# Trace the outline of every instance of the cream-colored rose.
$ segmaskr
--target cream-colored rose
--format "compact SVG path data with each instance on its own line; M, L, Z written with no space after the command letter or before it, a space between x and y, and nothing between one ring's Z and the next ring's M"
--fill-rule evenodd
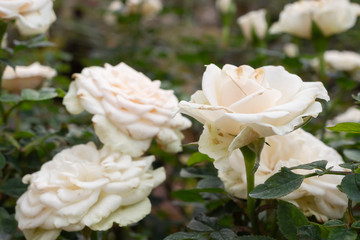
M108 7L106 12L104 15L104 20L108 25L112 25L116 24L116 21L117 17L116 12L118 12L124 9L124 4L119 0L114 0L116 1L112 1Z
M299 54L299 49L298 45L297 45L293 43L289 43L285 44L283 49L286 56L290 57L291 58L297 57Z
M270 27L269 33L274 34L283 32L287 33L303 38L307 38L307 39L311 38L312 20L312 9L316 8L318 4L314 1L299 1L289 4L285 5L284 10L280 14L279 20Z
M327 125L329 126L333 126L340 123L347 122L355 122L360 123L360 110L356 107L351 107L348 109L343 113L337 116L333 119L329 121L328 121Z
M124 226L137 222L150 213L151 205L148 196L153 189L165 180L165 172L163 168L152 170L151 165L155 158L151 156L135 158L115 152L112 152L105 148L98 150L93 143L89 143L75 146L60 152L50 161L45 163L38 172L24 176L23 181L30 184L27 191L17 200L15 217L19 227L24 233L27 239L38 239L49 240L56 239L62 230L69 231L79 231L86 226L93 230L103 231L111 228L114 223Z
M360 5L356 3L352 3L348 0L321 0L319 3L319 7L314 9L313 18L314 21L320 29L325 36L329 36L335 34L343 32L351 28L355 25L357 18L360 14Z
M350 51L345 51L329 50L324 53L324 58L327 65L332 69L340 71L354 71L360 69L360 54Z
M14 1L4 0L0 0L0 19L9 20L16 19L16 25L21 34L26 35L31 35L43 33L47 31L49 27L56 19L55 14L53 10L53 0L18 0Z
M216 3L216 7L223 13L228 13L230 9L232 2L232 0L217 0Z
M360 4L352 3L348 0L315 0L313 1L299 1L292 3L286 5L284 9L280 14L279 21L275 23L270 27L269 32L273 34L284 32L300 37L310 39L312 36L312 23L314 21L324 35L327 36L343 32L354 26L357 18L360 14Z
M259 9L261 10L252 11L238 18L237 21L247 41L252 41L252 37L253 33L254 32L259 39L263 39L265 38L268 26L266 19L266 10L264 9Z
M181 151L181 141L183 136L180 130L190 127L191 123L188 119L184 118L180 113L176 113L178 109L178 100L172 90L164 90L160 88L160 81L152 81L143 74L136 71L124 63L121 63L116 66L106 64L104 68L100 67L92 67L86 68L79 74L75 74L75 81L71 83L69 91L65 97L63 102L70 113L76 114L82 112L84 109L94 115L93 120L95 131L103 143L115 150L134 156L141 156L149 147L154 136L159 144L164 150L171 152L176 152Z
M139 13L144 15L145 16L151 17L157 14L162 10L163 6L162 1L160 0L127 0L126 3L127 11L130 13Z
M42 65L36 62L28 66L16 66L14 71L13 67L7 66L5 69L2 78L2 88L14 93L18 93L22 90L26 88L35 89L39 87L46 79L50 79L56 76L56 71L50 67Z
M261 160L260 165L255 174L255 186L264 183L268 178L276 173L283 167L291 167L319 160L328 160L328 167L334 166L333 170L344 170L337 166L343 162L341 156L333 149L327 146L322 142L310 134L300 129L289 134L284 136L274 136L266 138L268 145L264 145L261 155ZM325 175L320 177L306 178L303 182L299 189L281 198L294 204L308 216L314 215L318 221L326 221L329 219L338 219L342 217L347 207L347 196L336 188L341 182L343 176L335 175ZM236 149L229 157L214 161L219 169L218 174L224 183L226 191L235 196L246 200L247 194L246 173L243 156L240 150ZM294 170L299 174L306 174L314 171L300 170Z
M211 63L207 68L203 76L202 83L202 90L196 92L191 98L190 102L180 101L180 107L182 112L193 117L205 125L205 129L210 127L219 130L222 135L227 134L231 140L229 151L246 145L257 139L273 135L283 135L292 131L303 124L307 120L318 115L322 108L320 103L316 101L317 98L330 100L326 90L321 82L304 82L297 75L291 74L282 67L278 66L267 66L256 69L246 65L238 67L231 65L226 65L221 69Z

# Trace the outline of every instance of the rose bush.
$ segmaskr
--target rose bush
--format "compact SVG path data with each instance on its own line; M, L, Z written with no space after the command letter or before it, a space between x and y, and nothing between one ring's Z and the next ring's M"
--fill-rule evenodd
M238 67L231 65L225 65L222 70L213 64L208 65L202 79L202 89L191 96L191 102L181 101L180 104L181 111L193 117L205 125L205 129L210 128L219 130L219 138L225 135L231 139L229 146L229 151L249 144L257 139L273 135L283 135L289 133L302 124L308 119L312 117L316 117L322 109L321 104L315 100L318 98L328 100L330 99L322 83L318 82L304 82L297 75L291 74L282 67L268 66L256 69L246 65ZM200 143L199 148L203 147Z
M158 186L165 178L165 172L163 168L152 170L150 165L154 160L154 155L140 158L133 158L128 155L112 152L105 148L98 150L92 142L87 144L78 145L60 152L50 161L45 163L38 172L24 176L23 181L30 184L27 191L17 200L15 217L18 221L19 227L24 233L27 239L42 239L47 240L56 239L62 230L69 231L79 231L86 226L93 230L103 231L111 228L114 223L124 226L137 222L150 213L151 205L148 196L154 187Z
M172 90L164 90L160 88L160 81L152 81L141 73L136 71L123 63L118 64L120 65L114 66L106 64L104 68L98 67L91 67L83 69L82 73L74 75L75 81L71 83L69 91L65 97L63 102L70 113L76 114L85 110L94 115L93 120L95 131L102 142L113 149L134 156L140 156L147 150L150 145L153 138L155 137L160 147L169 152L177 152L181 150L181 141L184 135L179 131L189 127L192 123L178 112L178 100Z
M261 154L261 160L260 165L255 174L255 185L262 184L271 176L280 171L281 167L292 167L303 164L310 163L317 160L328 160L328 167L334 166L333 170L344 170L337 166L343 162L341 156L333 149L327 146L322 142L310 134L300 129L289 134L284 136L273 136L266 138L267 145L265 145ZM318 177L306 178L303 182L299 189L281 198L294 204L308 216L314 215L318 220L323 222L329 219L338 218L342 217L347 207L347 196L336 188L341 182L343 176L333 175L326 175ZM243 155L239 149L235 150L229 156L224 150L224 146L221 151L221 145L227 142L223 142L218 145L217 151L212 151L208 150L204 152L215 159L214 165L219 169L218 174L220 178L224 183L226 191L235 196L240 198L247 199L247 194L246 173ZM299 174L306 174L310 171L304 170L294 170ZM227 157L221 157L222 154ZM210 141L212 137L209 135Z
M53 0L16 0L18 1L0 0L0 18L4 20L16 20L16 25L20 33L24 35L31 35L38 34L46 32L51 24L56 20L56 16L53 10Z
M37 62L36 62L28 66L16 66L14 71L13 67L7 66L4 71L2 78L2 88L14 93L18 93L22 90L26 88L35 89L39 87L46 79L50 79L56 76L56 71L50 67L44 66Z
M269 32L274 34L282 32L288 33L299 37L308 39L312 38L312 24L314 21L319 28L323 35L328 36L346 31L347 30L355 25L357 18L360 14L360 4L352 3L348 0L321 0L317 1L299 1L292 3L286 5L284 9L280 14L279 21L275 23L270 27Z
M266 10L264 9L259 9L261 10L252 11L238 18L237 21L247 41L252 41L253 39L252 38L253 32L255 33L257 38L261 39L265 38L268 26L266 19Z

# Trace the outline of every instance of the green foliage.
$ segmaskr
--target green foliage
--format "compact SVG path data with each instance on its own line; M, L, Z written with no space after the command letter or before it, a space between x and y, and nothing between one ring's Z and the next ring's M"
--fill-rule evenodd
M348 198L357 203L360 202L360 174L349 174L344 177L341 183L341 190L346 194Z
M298 239L297 232L297 228L301 226L304 226L309 224L309 222L302 212L292 204L284 201L279 201L277 212L278 218L278 225L281 232L288 240L296 240Z

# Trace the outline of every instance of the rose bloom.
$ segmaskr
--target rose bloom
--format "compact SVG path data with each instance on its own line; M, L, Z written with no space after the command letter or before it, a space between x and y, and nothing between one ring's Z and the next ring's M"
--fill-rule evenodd
M311 39L312 35L312 22L316 23L323 35L328 36L346 31L355 25L357 18L360 14L360 4L352 3L348 0L315 0L313 1L300 1L292 3L286 5L284 9L280 14L279 21L273 24L269 30L270 33L274 34L282 32L288 33L303 38Z
M345 51L329 50L324 53L324 58L327 65L331 68L335 70L342 71L354 71L358 69L360 69L360 54L350 51Z
M144 15L145 16L151 17L157 14L162 10L163 6L162 1L160 0L127 0L126 3L127 11L130 13L139 13Z
M18 0L14 1L4 0L0 0L0 18L3 20L10 20L15 19L17 28L22 35L31 35L43 33L47 31L49 27L56 19L55 14L53 10L53 0Z
M18 93L22 90L27 88L34 89L40 87L44 80L53 78L56 74L56 71L50 67L44 66L37 62L36 62L28 66L15 66L15 70L9 66L6 67L3 73L2 80L2 88L14 93Z
M360 110L356 107L351 107L348 109L343 113L337 116L333 119L329 121L328 121L327 125L329 126L333 126L340 123L347 122L351 122L360 123Z
M181 151L181 141L183 137L181 130L189 128L192 123L178 112L178 100L172 90L164 90L160 88L160 81L152 81L141 73L136 71L124 63L120 63L118 66L112 66L106 63L104 68L100 67L92 67L86 68L79 74L74 74L75 81L70 84L70 88L63 102L70 113L76 114L82 112L84 109L94 115L92 119L96 133L102 142L114 149L133 156L141 156L149 147L153 138L155 137L160 147L169 152L177 152Z
M98 151L94 143L89 143L75 146L60 152L50 161L45 163L38 172L24 176L23 182L30 184L27 190L17 201L15 218L18 222L19 227L24 233L27 239L44 239L49 240L56 239L62 230L69 231L79 231L86 226L93 230L102 231L109 229L115 223L125 226L139 221L150 213L151 205L148 196L153 189L166 179L163 167L152 171L151 164L154 160L154 156L135 158L115 152L111 152L106 147Z
M229 12L231 4L232 4L232 0L217 0L216 2L216 6L222 13L226 13Z
M262 184L271 176L280 171L281 167L293 167L298 165L310 163L319 160L328 160L328 167L334 166L333 170L344 170L337 166L343 162L341 156L333 149L329 147L312 135L300 129L289 134L284 136L274 136L266 138L266 142L270 145L265 144L261 154L261 160L260 165L255 174L255 185ZM319 177L306 178L298 189L291 193L281 198L294 204L308 216L314 215L318 220L323 222L329 219L337 219L342 217L347 207L347 196L336 188L341 182L343 176L335 175L324 175ZM218 174L220 178L224 183L226 191L239 198L247 199L247 195L246 172L243 155L238 148L229 156L215 161L215 166L219 169ZM306 174L314 171L302 170L293 170L299 174ZM212 156L214 154L207 152Z
M288 43L284 45L283 50L286 56L291 58L295 58L296 57L299 55L299 49L298 45L297 45L293 43Z
M253 33L254 32L259 39L263 39L265 38L268 26L266 19L266 10L264 9L259 9L261 10L252 11L238 18L237 21L247 41L252 41L252 37Z
M124 4L119 0L114 0L116 1L112 1L108 7L106 12L104 15L104 19L105 23L109 25L113 25L116 24L117 18L116 12L118 12L124 9Z
M291 74L282 67L278 66L267 66L256 69L246 65L238 67L227 64L221 69L213 64L207 66L202 81L202 89L191 96L191 102L180 101L180 105L181 111L193 117L205 125L205 129L210 127L218 129L222 135L227 134L232 140L229 147L229 151L246 145L260 138L275 135L284 135L294 130L312 117L316 117L322 109L321 104L315 100L318 98L328 100L330 100L326 90L321 82L304 82L297 75Z

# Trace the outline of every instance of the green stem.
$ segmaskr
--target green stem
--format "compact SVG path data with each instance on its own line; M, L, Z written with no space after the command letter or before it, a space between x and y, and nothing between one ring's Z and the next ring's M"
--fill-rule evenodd
M253 174L253 170L255 165L256 155L256 153L251 150L246 146L241 148L240 149L244 157L245 166L246 170L247 186L247 213L251 223L252 229L254 234L258 233L256 217L255 212L255 199L251 198L248 194L254 189L255 183L255 175Z
M344 175L354 174L351 172L335 171L329 171L323 174L339 175L346 176ZM316 176L321 176L317 173L311 173L306 175L305 174L305 178L308 178Z

